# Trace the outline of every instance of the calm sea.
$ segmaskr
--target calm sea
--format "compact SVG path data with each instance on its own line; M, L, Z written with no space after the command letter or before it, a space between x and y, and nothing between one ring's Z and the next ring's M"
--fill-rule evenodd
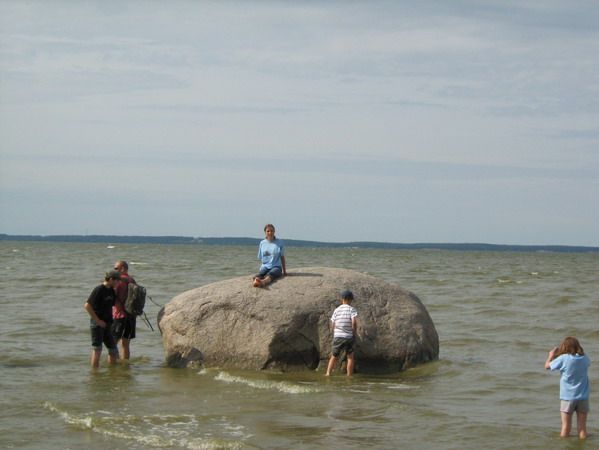
M160 333L139 324L130 362L106 367L104 353L100 370L89 369L90 345L88 318L83 306L92 288L101 282L104 273L119 258L131 262L130 273L147 288L153 300L161 306L181 292L211 282L254 273L258 266L255 247L128 245L0 242L2 309L0 368L0 447L5 448L265 448L377 448L468 449L491 448L599 448L599 417L592 394L588 426L590 436L586 443L558 438L560 424L558 392L559 375L542 369L548 351L568 335L576 335L593 361L599 358L598 254L514 253L287 248L288 267L340 267L362 271L402 285L422 299L434 321L440 337L440 360L394 376L323 377L322 373L281 373L250 371L172 369L165 367ZM146 311L154 322L160 307L149 301ZM599 364L592 365L591 382L599 379Z

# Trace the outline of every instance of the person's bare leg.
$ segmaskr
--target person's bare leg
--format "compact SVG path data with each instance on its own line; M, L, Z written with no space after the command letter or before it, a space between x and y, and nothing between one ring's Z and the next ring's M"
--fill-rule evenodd
M347 375L349 376L353 375L354 371L355 364L354 353L350 353L352 354L347 354Z
M94 368L98 368L99 366L100 359L101 355L101 349L100 351L94 350L92 350L91 363L91 367Z
M572 422L572 414L564 413L566 412L561 412L562 426L560 437L568 437L570 434Z
M335 366L337 361L337 357L335 356L331 356L331 357L328 364L327 370L325 376L330 376Z
M270 276L266 276L265 278L261 280L263 285L265 286L266 285L272 282L272 280Z
M586 427L587 415L589 413L585 413L577 412L577 427L579 439L586 439L587 437Z
M122 338L121 341L121 350L122 359L126 360L130 359L130 339Z

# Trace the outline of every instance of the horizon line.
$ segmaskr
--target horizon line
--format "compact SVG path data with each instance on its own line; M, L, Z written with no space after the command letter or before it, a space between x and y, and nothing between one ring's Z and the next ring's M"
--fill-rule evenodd
M342 242L320 241L286 238L282 241L289 243L290 248L294 246L347 247L390 249L430 249L453 250L481 250L516 251L520 250L537 251L595 252L599 252L599 246L550 244L497 244L474 242L448 243L423 242L415 243L398 243L386 241L350 241ZM176 244L199 245L256 245L264 238L240 237L227 236L223 237L198 237L175 235L146 236L142 235L72 235L67 234L55 235L12 235L0 232L0 241L73 242L137 244Z

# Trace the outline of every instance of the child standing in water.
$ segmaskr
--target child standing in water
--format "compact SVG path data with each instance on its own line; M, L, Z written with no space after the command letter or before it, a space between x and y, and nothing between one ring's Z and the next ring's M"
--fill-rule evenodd
M572 415L576 410L578 437L583 440L587 437L586 424L589 407L590 386L588 375L588 369L590 365L590 358L585 353L578 340L573 337L567 337L560 346L551 350L545 364L545 368L549 370L560 370L561 374L560 385L560 395L561 405L560 409L562 422L561 437L569 437L572 425Z
M357 329L357 310L351 304L354 298L352 291L346 290L340 294L341 305L336 308L330 320L331 327L334 331L334 335L332 345L332 352L325 375L330 376L336 364L340 353L345 349L347 360L347 376L353 375L355 364L354 352L355 336Z

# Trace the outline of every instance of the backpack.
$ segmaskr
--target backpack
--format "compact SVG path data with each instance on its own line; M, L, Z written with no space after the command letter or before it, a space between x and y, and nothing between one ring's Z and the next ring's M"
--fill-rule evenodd
M127 297L124 306L125 311L131 315L140 316L143 314L143 310L145 305L146 297L146 290L144 287L132 282L128 283L128 288Z

